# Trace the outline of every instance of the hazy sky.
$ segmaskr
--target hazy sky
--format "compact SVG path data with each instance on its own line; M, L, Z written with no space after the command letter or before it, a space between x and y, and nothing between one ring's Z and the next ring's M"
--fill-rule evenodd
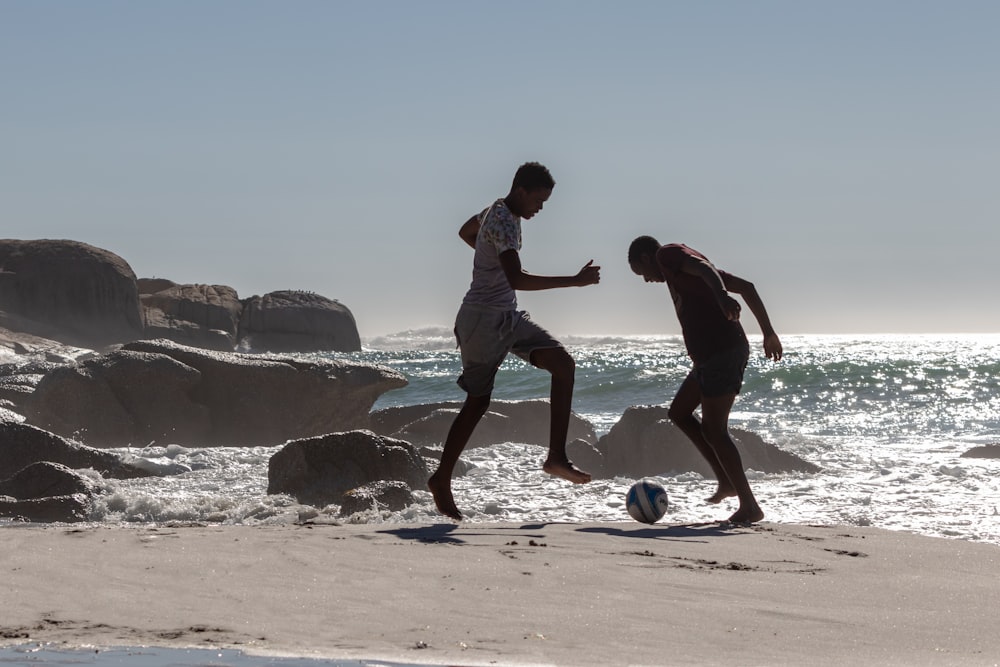
M536 274L573 274L591 258L603 267L600 286L521 294L521 305L554 333L678 333L665 287L645 284L629 271L625 257L630 240L641 233L694 246L720 266L757 284L779 333L990 332L1000 331L1000 261L1000 1L677 1L304 1L0 2L0 238L73 238L111 250L127 260L138 276L234 286L242 297L283 289L312 290L349 306L364 337L451 322L471 277L472 252L456 236L460 223L508 190L515 167L531 159L548 165L558 184L543 213L524 223L523 265Z

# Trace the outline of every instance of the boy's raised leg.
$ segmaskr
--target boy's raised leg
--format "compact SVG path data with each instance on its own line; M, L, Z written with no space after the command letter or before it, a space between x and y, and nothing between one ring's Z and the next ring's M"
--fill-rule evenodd
M570 461L566 452L566 444L575 378L575 362L564 348L540 348L532 353L530 362L537 367L549 371L551 375L550 410L550 440L548 456L543 464L543 470L550 475L556 476L576 484L589 483L592 478L590 474L578 468Z

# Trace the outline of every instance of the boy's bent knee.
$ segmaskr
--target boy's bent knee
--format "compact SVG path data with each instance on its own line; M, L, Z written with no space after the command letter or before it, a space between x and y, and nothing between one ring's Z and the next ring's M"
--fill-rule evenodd
M569 353L562 347L556 348L546 348L535 350L531 355L530 359L533 365L541 369L546 370L555 375L573 375L575 372L575 361Z

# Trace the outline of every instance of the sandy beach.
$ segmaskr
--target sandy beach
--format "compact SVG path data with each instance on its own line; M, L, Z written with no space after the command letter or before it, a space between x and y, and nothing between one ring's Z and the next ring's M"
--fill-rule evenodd
M0 643L52 642L64 646L143 646L237 648L249 653L344 659L379 659L414 664L485 665L797 665L889 664L904 665L995 664L1000 657L1000 636L995 630L1000 550L995 546L866 528L762 523L752 527L728 527L717 524L648 526L632 523L557 524L198 526L131 528L6 527L0 545L4 574Z

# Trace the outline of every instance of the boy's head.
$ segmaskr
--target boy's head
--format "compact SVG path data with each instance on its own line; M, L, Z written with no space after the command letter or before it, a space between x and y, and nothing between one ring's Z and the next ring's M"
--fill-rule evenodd
M514 176L510 193L506 199L507 205L515 215L527 219L532 217L542 209L552 192L555 182L547 168L537 162L527 162L519 167Z
M640 236L631 243L628 253L628 260L630 268L636 275L640 276L647 282L664 282L665 278L656 260L656 254L661 245L656 239L650 236Z

